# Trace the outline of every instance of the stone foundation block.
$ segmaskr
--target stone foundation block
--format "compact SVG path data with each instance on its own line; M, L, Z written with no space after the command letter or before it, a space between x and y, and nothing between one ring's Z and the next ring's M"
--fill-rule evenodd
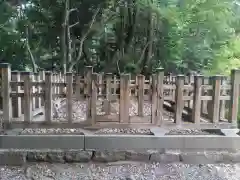
M27 158L26 156L27 161L32 162L37 162L35 161L40 162L46 162L47 160L47 151L43 152L45 151L31 151L27 152Z
M181 153L180 158L183 163L192 164L204 164L221 163L225 163L226 161L227 160L228 162L230 161L226 159L226 155L230 153L224 152L208 152L204 151L206 152L189 152Z
M111 152L105 151L101 152L99 151L95 151L94 153L93 151L93 156L92 160L98 162L110 162L121 161L125 160L126 153L121 151L115 151Z
M130 151L126 151L126 160L139 161L148 161L150 158L151 152L142 152Z
M150 161L155 162L166 163L179 162L180 160L179 154L167 153L163 154L159 153L155 153L151 155L150 160Z
M65 157L64 159L65 153L61 150L53 150L55 151L51 151L47 153L47 161L51 163L55 162L58 163L64 163L65 161Z
M190 164L211 164L212 162L211 160L206 157L204 153L186 152L188 153L181 153L180 158L183 163Z
M224 160L224 156L225 154L229 154L229 152L218 151L216 152L208 151L210 152L206 151L204 152L206 153L204 153L206 157L207 158L212 161L216 163L222 163L226 160Z
M223 154L224 160L224 162L226 162L239 163L240 161L240 152L236 152L238 153L227 153Z
M0 150L0 165L18 166L21 166L25 164L26 162L26 154L25 152L15 151L4 150Z
M65 161L68 162L89 162L91 160L93 152L91 151L85 151L79 150L81 151L77 150L70 150L72 151L67 151L65 154Z

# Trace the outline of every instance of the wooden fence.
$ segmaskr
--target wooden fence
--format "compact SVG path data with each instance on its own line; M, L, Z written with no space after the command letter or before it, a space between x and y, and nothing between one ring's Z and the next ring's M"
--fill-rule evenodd
M218 127L221 125L228 127L236 127L237 123L238 103L240 76L240 70L232 70L230 80L222 76L203 77L199 75L194 76L186 76L182 75L172 76L164 76L164 69L158 69L157 73L148 78L142 75L138 75L134 77L127 74L123 74L118 77L110 73L104 74L100 74L94 73L91 66L86 67L86 71L81 75L71 73L61 74L56 74L49 72L42 72L35 74L28 72L12 72L9 64L0 64L1 72L1 85L3 112L3 123L4 127L11 127L12 124L20 124L24 126L35 124L53 125L60 122L54 122L53 111L53 102L66 97L67 111L66 121L60 124L74 125L79 124L83 126L93 126L101 124L110 126L114 124L129 125L129 124L165 126L169 124L174 125L185 125L190 124L182 121L183 115L183 111L187 110L187 115L192 127L200 127L205 124L211 127ZM85 100L87 105L86 112L86 121L75 123L73 117L73 99L80 100ZM137 118L130 117L129 112L131 104L131 98L135 98L137 103ZM169 122L165 122L163 114L166 107L173 109L173 121ZM148 118L144 118L144 103L149 101L151 108L151 113ZM119 102L119 112L113 117L111 111L111 103ZM104 115L97 114L97 100L102 99ZM33 116L43 111L44 117L44 122L35 122ZM202 117L206 117L207 121L201 121Z

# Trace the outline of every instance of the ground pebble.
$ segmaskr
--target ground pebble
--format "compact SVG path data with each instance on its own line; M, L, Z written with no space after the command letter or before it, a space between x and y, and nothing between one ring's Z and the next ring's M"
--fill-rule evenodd
M210 135L212 134L206 131L197 129L172 129L167 133L164 135Z
M81 122L86 120L87 101L85 100L79 100L73 99L72 103L73 111L72 117L74 122ZM55 113L54 116L53 121L66 122L67 114L67 103L66 99L63 98L60 102L61 103L56 106L57 116ZM138 114L138 103L136 99L131 99L129 109L129 115L130 117L139 115ZM151 116L151 103L146 101L143 104L143 112L144 116ZM104 115L105 113L103 110L103 99L99 99L96 103L96 107L97 115ZM111 102L111 115L115 115L118 116L119 114L119 103L118 101L116 102ZM169 119L170 117L168 112L164 110L164 119ZM171 115L172 116L172 113L170 113Z
M29 128L24 129L21 133L22 134L78 134L82 135L85 134L81 132L81 129L77 129L61 128L33 128L35 129Z
M153 135L153 134L150 129L138 128L105 128L101 129L94 133L97 134L138 134L149 135Z
M29 179L60 180L105 180L163 180L240 180L240 164L229 164L207 165L202 165L177 164L163 164L157 163L149 164L138 162L128 162L130 163L118 164L88 164L52 164L46 163L32 164L28 164L23 167L0 167L0 180L25 180Z

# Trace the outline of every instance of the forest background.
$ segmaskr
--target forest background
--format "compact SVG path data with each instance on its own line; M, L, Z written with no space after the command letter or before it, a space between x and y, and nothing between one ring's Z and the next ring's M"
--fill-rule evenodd
M0 5L0 61L11 63L12 70L37 71L45 69L66 72L82 72L85 65L93 66L95 72L111 72L116 74L127 73L148 75L154 73L157 67L163 67L165 72L180 73L186 73L196 71L206 75L214 75L218 74L229 75L232 68L240 68L240 2L232 0L1 0Z

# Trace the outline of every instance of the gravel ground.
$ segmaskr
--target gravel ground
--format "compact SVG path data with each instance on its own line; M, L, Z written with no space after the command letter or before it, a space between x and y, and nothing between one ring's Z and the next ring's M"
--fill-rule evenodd
M27 128L22 131L19 133L23 135L26 134L72 134L84 135L83 130L79 128L78 129L74 128L39 128L34 129L30 128ZM95 132L92 133L97 134L124 134L143 135L154 135L154 134L150 129L146 128L104 128L99 130L98 130ZM221 130L214 130L216 131L210 130L212 131L208 130L190 129L173 129L169 130L170 131L164 134L166 135L225 135L219 131Z
M147 164L138 162L118 163L104 164L53 164L45 163L33 164L29 164L24 167L0 167L0 179L3 180L71 180L240 180L240 164L234 164L228 165L224 164L214 165L198 165L176 164Z
M86 120L86 112L87 106L86 101L80 101L74 100L72 101L73 111L73 120L76 121L81 122ZM54 117L53 121L58 121L63 122L61 121L66 121L67 111L67 103L65 98L64 100L62 100L61 104L58 104L56 109L57 113L54 113Z
M78 129L70 128L31 128L27 128L20 132L21 135L28 134L33 134L37 135L46 134L73 134L84 135L83 131L86 131L79 128ZM104 128L99 130L97 130L96 132L92 132L95 134L127 134L144 135L154 135L151 131L150 129L142 128Z
M219 131L221 130L215 130L215 131L213 130L209 131L211 130L207 130L191 129L174 129L170 130L167 134L166 132L165 135L225 135Z
M84 99L84 101L73 100L73 120L77 122L85 121L86 119L86 115L87 103ZM57 113L54 113L54 121L66 121L66 114L67 106L65 98L61 103L62 104L55 105ZM137 101L133 100L131 100L131 103L129 109L129 115L132 116L136 116L138 113L138 105ZM151 104L148 102L144 102L143 106L143 110L144 116L151 116ZM119 113L119 102L112 102L111 105L111 114L114 115L118 115ZM104 112L103 111L102 104L103 100L99 99L97 102L97 115L103 115L106 113ZM167 112L165 112L166 117L168 120L169 113ZM55 115L58 114L57 116Z
M142 128L141 129L133 128L103 128L105 129L101 129L94 133L97 134L128 134L143 135L154 135L151 131L150 129L146 129Z
M27 128L25 129L20 133L21 135L26 134L33 134L37 135L44 134L73 134L84 135L84 134L81 129L77 129L63 128L50 128L44 129L46 128L37 129L39 128L34 129L30 128Z

